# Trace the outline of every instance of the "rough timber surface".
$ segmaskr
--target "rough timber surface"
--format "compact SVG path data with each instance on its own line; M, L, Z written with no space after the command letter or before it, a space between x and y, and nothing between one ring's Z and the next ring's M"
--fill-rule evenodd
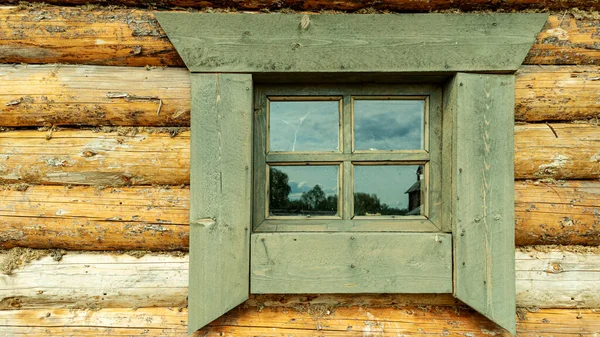
M172 185L189 184L190 141L189 132L184 132L174 137L168 133L135 133L135 129L127 129L126 131L106 133L87 130L71 130L63 132L17 131L0 133L0 182L76 185L113 186L132 185Z
M541 183L519 181L515 183L515 240L517 246L550 244L571 245L600 245L600 214L597 209L600 204L600 181L574 181Z
M547 18L547 14L531 13L443 14L439 13L387 15L338 15L322 14L310 16L303 14L272 15L158 12L155 16L191 72L300 73L330 72L335 73L385 72L451 72L462 71L513 72L518 69Z
M40 6L28 8L0 6L0 63L67 63L105 65L149 66L184 66L183 62L149 10L72 7ZM600 65L600 38L596 33L600 19L594 19L592 15L578 15L576 19L568 12L558 15L551 15L525 61L526 64L567 64L584 65L591 64ZM565 1L545 1L554 3L558 6L567 6ZM532 6L537 6L540 2L525 0ZM580 8L590 8L589 4ZM369 2L373 7L378 4ZM356 4L361 2L351 1Z
M113 0L109 3L114 5L135 6L139 7L156 6L163 8L175 7L200 8L209 8L231 10L278 10L283 7L288 9L317 11L323 10L358 11L384 10L389 11L408 11L425 12L450 9L459 10L513 10L536 9L563 10L570 9L574 7L583 8L600 8L599 2L586 0L505 0L501 2L497 2L486 0L465 0L450 2L443 0L386 0L377 2L360 0L333 1L327 0L287 0L283 2L279 0L169 0L152 1L140 0ZM101 0L47 0L47 4L64 5L107 4ZM0 3L15 4L20 2L16 0L2 0Z
M183 68L152 68L68 65L0 65L0 103L3 126L17 127L63 125L176 126L188 127L190 123L190 72ZM595 118L600 116L597 103L600 98L600 66L522 66L517 73L515 89L515 118L520 121L565 121Z
M600 126L591 124L538 124L515 125L515 178L522 179L552 178L557 179L600 179Z
M405 306L393 308L362 307L356 306L335 308L300 306L294 309L271 307L244 306L238 308L191 336L259 336L316 337L325 336L354 337L377 336L382 337L418 335L426 331L428 336L472 337L481 336L501 336L505 335L500 329L479 315L463 307L439 306ZM187 309L156 307L158 308L82 310L63 310L59 309L7 311L0 311L0 328L14 336L76 336L184 336L187 322ZM592 309L573 310L563 309L543 309L526 312L517 323L517 336L526 337L554 336L558 337L575 336L592 336L600 332L600 313Z
M515 308L514 213L514 200L513 133L514 76L508 75L466 74L460 72L448 85L448 111L453 117L452 125L451 196L451 214L454 268L453 295L513 334L516 334Z
M59 65L0 65L0 106L2 110L2 126L94 125L157 126L189 126L190 116L190 85L189 72L181 68L158 68Z
M148 128L136 133L134 128L127 128L108 133L69 129L53 132L49 131L23 130L0 132L0 183L113 186L136 185L174 185L189 184L189 167L190 143L189 132L176 133L175 137L159 128ZM550 123L515 125L515 179L596 179L600 178L600 126L589 124Z
M119 254L82 252L66 252L58 262L50 255L20 266L9 275L0 274L0 310L19 309L134 308L162 306L175 308L185 306L188 292L188 255L169 255L147 254L141 257ZM515 252L516 272L517 306L522 307L557 308L600 308L600 299L597 295L600 290L600 255L597 250L574 246L572 250L562 247L533 246ZM249 301L252 305L297 307L302 305L351 306L355 305L389 307L396 305L452 305L456 303L450 295L430 294L382 294L362 295L284 295L252 296ZM0 264L7 258L9 252L5 251L0 254Z
M187 250L189 243L189 187L124 187L99 189L89 186L24 186L16 185L0 191L0 248L26 247L44 249L93 250ZM515 185L515 240L517 246L550 244L573 245L600 245L600 216L596 211L596 205L600 204L600 181L572 181L549 183L517 181Z

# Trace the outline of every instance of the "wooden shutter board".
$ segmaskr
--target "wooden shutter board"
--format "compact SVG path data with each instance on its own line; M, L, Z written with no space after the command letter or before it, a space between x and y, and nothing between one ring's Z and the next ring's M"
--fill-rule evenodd
M458 73L450 85L456 104L453 112L452 187L452 223L454 236L455 296L512 333L516 332L515 311L515 295L514 226L514 194L513 135L514 77L510 75L491 75Z
M249 292L249 235L250 231L252 178L251 170L252 152L252 75L218 74L192 74L192 117L190 191L191 196L190 211L190 258L189 303L190 315L188 328L191 333L207 324L247 299Z
M452 276L451 235L442 233L304 233L257 233L252 235L251 264L251 293L449 293L452 289Z

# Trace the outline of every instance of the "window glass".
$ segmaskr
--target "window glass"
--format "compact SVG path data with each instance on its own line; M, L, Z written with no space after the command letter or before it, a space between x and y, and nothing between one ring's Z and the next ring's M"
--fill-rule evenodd
M354 149L359 151L394 150L418 150L425 149L424 142L425 100L393 99L355 99L353 103L354 119Z
M424 209L423 205L424 199L423 195L424 171L424 165L358 165L354 167L354 216L412 215L422 215Z
M339 190L338 179L338 166L318 166L314 165L308 166L297 166L269 165L269 215L286 216L292 215L299 216L334 216L338 214L338 194Z
M323 151L328 152L339 151L339 130L340 100L329 100L311 101L307 100L297 101L270 100L269 105L269 151L287 151L292 152Z

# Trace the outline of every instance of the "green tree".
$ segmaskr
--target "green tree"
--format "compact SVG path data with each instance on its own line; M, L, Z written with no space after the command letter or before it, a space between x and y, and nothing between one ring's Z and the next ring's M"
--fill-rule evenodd
M309 191L303 193L301 197L301 201L305 204L309 210L319 210L319 206L326 201L326 196L324 192L321 187L317 184Z
M288 197L291 191L291 187L289 185L289 178L287 174L275 168L271 168L269 177L270 181L270 207L273 209L284 209L288 207L289 203L289 199Z

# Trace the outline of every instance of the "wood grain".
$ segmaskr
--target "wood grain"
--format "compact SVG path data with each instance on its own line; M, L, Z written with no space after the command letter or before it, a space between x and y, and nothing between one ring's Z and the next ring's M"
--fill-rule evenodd
M329 315L326 307L299 307L295 309L285 309L277 307L267 307L261 310L255 306L237 308L192 336L311 336L338 336L342 337L373 335L380 337L418 334L425 330L432 336L503 336L502 330L483 318L462 307L436 306L406 306L394 308L351 307L329 308ZM181 336L185 334L187 321L187 309L156 307L158 308L84 310L42 309L0 311L0 328L14 336L73 336L129 336L133 335L156 336ZM542 309L529 312L525 311L517 325L518 337L593 335L600 331L600 313L593 309ZM263 326L272 322L275 326L267 328Z
M515 92L515 120L520 121L536 122L541 121L563 121L592 119L600 117L600 111L597 106L600 98L600 67L594 66L522 66L516 75Z
M443 13L387 15L347 15L325 14L309 16L304 14L272 15L166 12L155 13L160 24L191 72L286 73L310 73L439 72L474 71L512 73L518 69L530 49L536 35L547 20L548 15L540 13L497 13L456 15Z
M47 6L29 8L11 7L0 7L0 63L58 63L136 66L184 66L182 61L149 10L113 9L99 9L88 10L84 7L76 8Z
M571 181L554 183L526 182L515 182L515 236L516 244L520 246L528 245L549 244L572 245L600 245L600 214L597 209L600 204L600 181Z
M99 189L83 186L42 186L30 186L25 190L17 190L18 186L0 191L0 248L26 247L45 249L95 250L187 250L189 242L189 189L185 187L126 187ZM571 245L600 245L600 215L595 211L600 201L600 181L571 181L555 183L548 183L517 181L515 185L515 240L517 246L550 244Z
M156 126L190 126L190 80L188 71L181 68L155 68L55 65L12 65L1 65L0 70L0 102L3 126L95 125Z
M67 252L59 262L48 256L19 267L10 275L0 274L0 310L15 309L135 308L161 306L174 308L185 306L188 286L188 256L147 254L139 258L125 254L78 252ZM596 295L600 290L600 254L592 249L575 246L571 250L540 246L515 252L517 301L518 306L546 308L600 308L600 298ZM456 303L450 295L369 294L355 295L275 295L250 297L248 304L258 306L284 306L288 308L311 305L335 306L366 306L391 307L395 305L452 305ZM5 260L8 252L4 251L0 256L0 261ZM73 279L77 279L77 285L73 285Z
M515 311L514 248L514 202L513 131L514 77L510 75L491 75L458 73L448 86L448 112L452 115L451 208L454 271L453 294L459 299L513 334L516 333Z
M161 126L176 126L187 127L190 123L190 83L189 72L182 68L153 68L56 65L0 65L0 103L3 126L23 127L27 126L80 125ZM589 119L600 116L596 103L600 97L600 66L522 66L516 75L515 96L515 118L520 121L563 121Z
M251 292L256 293L425 293L450 293L452 289L452 239L450 234L429 233L254 233L251 237L251 265L250 274Z
M552 178L557 179L600 179L600 127L592 124L526 124L515 126L515 162L515 178L520 179Z
M566 10L574 7L599 9L600 7L597 3L586 0L565 0L561 1L549 0L507 0L500 2L492 2L488 0L462 0L458 2L450 2L442 0L387 0L375 2L346 0L342 1L316 0L286 0L284 4L279 0L238 0L234 2L226 0L165 0L158 2L146 2L139 0L113 0L110 4L136 7L159 6L163 8L174 7L225 9L229 11L236 10L278 10L283 7L295 10L307 10L316 11L325 10L358 11L362 10L367 12L375 10L386 11L410 11L425 12L452 9L467 11L474 10L510 10L533 9ZM74 5L97 4L104 5L105 3L99 0L50 0L45 3L56 5ZM18 0L2 0L0 3L17 4Z
M190 140L188 131L173 137L167 133L135 133L135 129L129 129L125 131L106 133L83 130L71 130L63 132L54 132L48 141L49 133L36 131L17 131L0 133L0 183L20 182L47 184L113 186L134 185L148 185L152 184L169 185L189 184Z
M252 174L253 84L251 74L192 74L192 114L190 196L190 286L189 301L190 317L188 332L194 332L246 300L249 293L250 243L250 229L252 225Z
M189 184L189 132L183 132L175 137L159 132L165 130L149 128L133 135L136 129L125 129L115 132L106 133L81 130L65 130L52 133L51 139L47 140L48 132L29 130L19 130L0 133L0 183L13 183L112 186L157 184L164 185ZM515 179L553 178L558 179L598 179L600 175L600 126L588 124L528 124L515 126Z
M68 63L106 65L153 66L184 66L182 61L149 10L123 9L88 9L84 8L47 6L21 9L17 7L0 7L0 63ZM599 37L596 33L600 20L581 16L577 20L570 14L552 15L538 39L529 53L526 64L557 64L600 65ZM570 8L568 2L550 0L542 3L553 3L558 7ZM366 6L361 2L325 2L333 4L347 3L359 6ZM496 4L485 0L478 0L481 6ZM527 0L522 1L536 7L538 2ZM419 3L411 1L401 4L406 7L410 3ZM589 8L593 4L588 4L579 8ZM199 6L205 6L203 1L199 1ZM571 0L575 2L586 2L583 0ZM367 6L378 6L374 2Z

